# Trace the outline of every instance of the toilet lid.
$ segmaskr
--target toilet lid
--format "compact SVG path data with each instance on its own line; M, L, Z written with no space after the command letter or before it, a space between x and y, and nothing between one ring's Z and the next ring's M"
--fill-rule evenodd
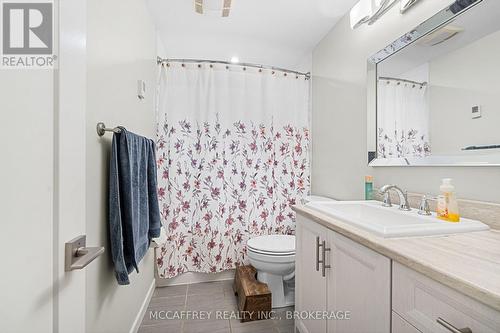
M276 253L282 253L280 254L289 253L295 253L295 236L291 235L265 235L252 238L247 241L247 248L255 250L259 252Z

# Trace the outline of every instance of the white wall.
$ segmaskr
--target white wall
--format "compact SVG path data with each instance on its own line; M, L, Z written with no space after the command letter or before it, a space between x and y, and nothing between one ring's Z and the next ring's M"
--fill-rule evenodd
M0 219L2 227L0 234L0 250L2 254L2 265L0 281L0 332L53 332L53 303L52 296L53 274L53 154L54 106L53 71L36 69L0 69L0 145L2 153L0 165Z
M143 0L88 0L88 93L87 116L87 197L86 201L87 221L87 242L93 246L106 246L106 253L86 268L87 289L86 320L88 333L122 333L130 330L151 285L154 279L153 272L153 250L148 253L139 266L140 272L131 274L131 283L127 286L119 286L116 281L110 256L107 216L107 187L108 163L112 134L108 133L102 139L97 136L95 128L97 122L101 121L110 127L122 125L131 131L150 137L155 137L154 95L157 69L156 61L156 43L155 28ZM146 79L146 98L141 102L136 95L137 79Z
M389 12L372 26L363 26L356 30L351 30L347 16L342 19L317 46L313 53L313 146L312 187L315 194L326 195L341 199L360 199L364 197L364 174L372 174L375 178L375 185L379 186L388 183L396 183L411 191L437 194L441 177L454 177L458 193L463 198L499 202L500 177L497 168L461 167L448 168L436 167L425 167L403 168L399 167L377 168L367 168L366 130L366 59L453 1L449 0L423 0L405 15L400 15L397 6Z

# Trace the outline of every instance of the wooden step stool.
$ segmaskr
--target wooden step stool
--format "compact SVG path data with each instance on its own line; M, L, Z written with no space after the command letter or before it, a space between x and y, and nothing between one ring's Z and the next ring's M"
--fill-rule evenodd
M256 278L257 271L253 266L249 265L245 266L237 266L233 287L234 292L238 297L238 308L240 317L242 322L252 321L264 319L269 319L272 308L272 296L267 284L259 282Z

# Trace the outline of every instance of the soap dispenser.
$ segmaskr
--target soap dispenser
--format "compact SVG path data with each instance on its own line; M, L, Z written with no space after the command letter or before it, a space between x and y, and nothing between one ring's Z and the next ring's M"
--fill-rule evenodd
M459 222L460 218L457 199L456 200L455 188L452 184L452 179L448 178L444 178L440 187L441 194L438 198L437 213L438 218L450 222Z

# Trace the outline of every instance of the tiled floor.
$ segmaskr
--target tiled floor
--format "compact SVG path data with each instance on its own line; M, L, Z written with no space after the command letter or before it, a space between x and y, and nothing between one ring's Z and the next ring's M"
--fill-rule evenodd
M177 286L173 286L156 289L147 310L138 333L243 333L294 333L293 319L286 319L286 311L293 311L293 308L278 309L273 319L242 323L233 317L237 312L236 298L232 289L232 281L223 281ZM192 315L205 315L205 318L193 319L166 319L166 317L171 318L182 313L185 317L188 313ZM223 314L227 318L220 318ZM207 318L209 312L211 317ZM153 317L156 313L157 318ZM215 317L219 314L219 318Z

